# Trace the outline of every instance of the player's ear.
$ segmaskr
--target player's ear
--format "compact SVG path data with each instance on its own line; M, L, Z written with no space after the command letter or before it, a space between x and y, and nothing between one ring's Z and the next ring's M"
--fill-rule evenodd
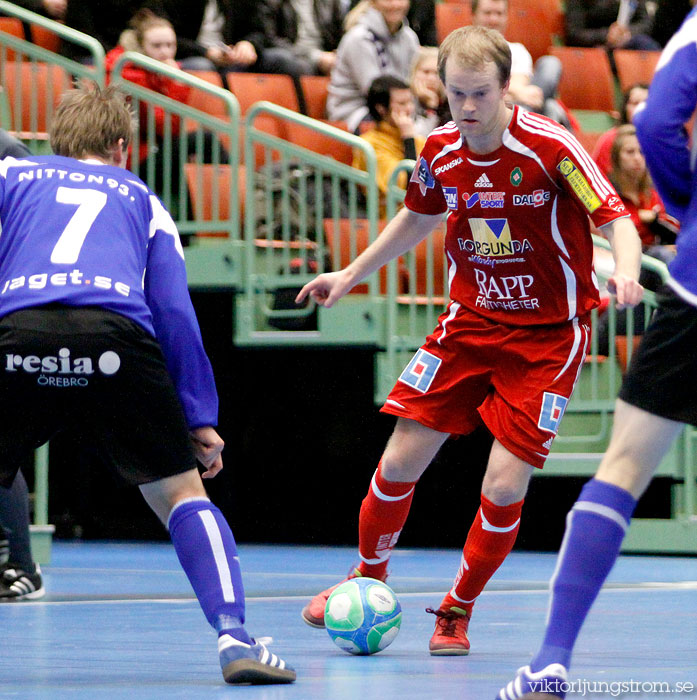
M120 138L114 145L110 151L112 164L118 167L126 168L128 153L128 149L123 138Z

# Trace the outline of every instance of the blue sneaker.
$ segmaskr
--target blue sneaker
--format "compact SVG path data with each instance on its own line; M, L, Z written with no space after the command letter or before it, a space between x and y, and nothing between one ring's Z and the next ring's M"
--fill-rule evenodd
M290 683L296 680L296 672L276 655L268 651L265 645L260 641L253 640L251 645L240 641L228 634L222 634L218 640L219 659L224 679L227 683L236 685L247 684L267 684Z
M552 663L534 674L528 665L517 670L515 679L507 684L496 696L496 700L547 700L551 697L564 699L568 688L567 679L567 669L559 663Z

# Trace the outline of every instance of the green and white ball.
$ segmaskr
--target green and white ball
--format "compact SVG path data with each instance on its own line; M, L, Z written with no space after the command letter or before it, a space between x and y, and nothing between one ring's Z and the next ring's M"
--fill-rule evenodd
M379 580L363 577L357 577L342 584L329 596L325 609L325 626L331 638L342 650L355 655L369 655L383 650L393 642L399 632L402 616L400 604L391 588Z

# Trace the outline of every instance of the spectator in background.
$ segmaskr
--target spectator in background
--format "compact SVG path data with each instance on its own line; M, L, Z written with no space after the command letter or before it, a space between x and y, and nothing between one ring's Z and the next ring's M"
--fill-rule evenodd
M127 51L137 52L175 68L180 67L175 60L177 40L173 27L166 18L158 16L146 9L140 9L130 21L131 28L123 31L118 46L107 53L106 62L107 75L111 73L118 59ZM189 93L189 87L163 75L149 71L142 67L127 63L122 70L122 75L125 79L180 102L185 102ZM138 154L133 156L140 162L146 158L148 151L148 104L141 100L139 104L140 141ZM167 117L164 107L154 107L155 132L159 141L163 138ZM179 118L173 114L170 118L170 129L174 135L178 134L180 126Z
M263 63L267 72L286 73L293 78L301 112L307 113L304 95L300 81L300 75L329 75L336 62L336 50L343 34L344 11L340 0L260 0L265 39L264 58Z
M171 192L174 197L178 197L181 174L178 159L181 139L186 139L185 151L190 156L195 155L198 161L209 162L213 161L214 143L213 134L207 130L202 133L202 151L197 151L197 133L181 134L180 118L175 114L168 113L163 107L155 106L151 108L154 114L154 144L149 130L149 104L145 101L139 101L139 131L140 141L131 158L143 164L150 153L154 158L155 182L150 184L161 197L167 195L164 191L165 171L170 172ZM134 51L174 68L180 68L175 59L177 48L177 38L170 20L155 14L149 9L143 8L136 13L131 21L131 28L122 33L119 46L111 50L106 57L107 74L111 73L118 58L126 51ZM120 72L125 79L180 102L186 102L191 88L186 85L163 75L132 64L126 64ZM164 140L168 127L171 134L171 151L173 162L164 162ZM230 159L227 151L219 145L219 162L225 162Z
M656 50L660 49L658 42L651 37L652 19L648 13L645 0L635 0L631 3L622 3L618 0L565 0L565 29L567 45L583 47L603 47L611 51L615 49ZM620 5L631 7L626 18L619 17Z
M507 97L514 103L532 111L546 115L569 129L570 123L567 113L556 98L556 95L562 72L561 62L554 56L541 56L533 67L532 57L523 44L516 42L508 42L512 56L511 78ZM482 26L498 31L505 36L508 20L508 0L472 0L472 23L476 26Z
M367 92L373 80L380 75L391 74L405 81L409 79L411 65L419 47L419 41L414 31L409 28L406 16L409 6L409 0L363 0L346 17L347 30L338 47L336 63L332 71L326 110L330 119L346 121L349 131L356 131L362 121L368 117Z
M593 151L592 156L604 173L608 174L611 170L611 149L619 125L625 124L631 124L633 116L638 106L645 101L648 96L648 85L641 83L636 83L628 88L623 95L623 104L620 119L620 123L602 134L596 143Z
M65 17L68 3L67 0L13 0L13 4L17 5L31 11L41 14L58 21L62 21Z
M437 62L438 48L434 46L422 46L419 50L412 66L410 86L416 101L415 128L417 134L426 138L432 130L450 121L451 117L444 87L438 75Z
M678 29L694 4L695 0L657 0L655 13L653 19L653 24L652 37L663 47Z
M187 0L186 4L178 0L157 0L148 4L155 12L168 18L174 28L179 46L177 57L182 68L188 70L218 70L223 74L230 71L268 72L261 64L264 45L264 35L261 17L261 5L255 0Z
M636 134L636 128L631 124L625 124L617 128L611 151L611 164L610 179L621 198L636 227L642 242L643 252L668 264L675 256L675 249L674 245L679 227L679 222L668 214L662 201L654 187ZM643 285L647 286L645 280L640 280Z
M416 33L421 45L426 46L438 46L436 26L435 9L435 0L411 0L409 9L407 15L407 20L411 29ZM351 8L355 7L360 4L360 0L351 0L350 5Z
M377 161L377 184L381 194L381 216L384 216L385 200L390 179L395 168L400 161L406 159L416 160L424 145L426 139L416 134L414 96L408 84L399 78L389 75L382 75L373 80L368 90L367 105L375 125L360 136L374 147ZM355 150L353 167L364 170L366 166L362 151ZM397 184L406 190L407 173L403 172Z
M340 0L262 0L262 18L266 43L265 56L283 52L294 62L295 72L299 75L303 74L330 75L336 60L336 51L343 34L344 11Z

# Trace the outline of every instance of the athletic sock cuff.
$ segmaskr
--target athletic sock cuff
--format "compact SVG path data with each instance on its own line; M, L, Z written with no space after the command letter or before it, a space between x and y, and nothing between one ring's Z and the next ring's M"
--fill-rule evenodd
M171 533L176 526L186 517L202 510L218 510L207 497L194 497L181 500L171 509L167 522L167 530Z
M382 500L401 500L411 494L417 482L398 482L388 481L381 475L381 468L379 465L370 484L376 497Z
M583 503L596 504L616 512L628 525L630 521L636 505L636 499L626 490L613 484L596 479L591 479L583 488L574 508L578 510L584 510Z
M484 520L493 527L500 528L505 528L517 525L521 515L524 499L518 502L504 506L500 506L493 503L482 494L481 497L481 513Z

